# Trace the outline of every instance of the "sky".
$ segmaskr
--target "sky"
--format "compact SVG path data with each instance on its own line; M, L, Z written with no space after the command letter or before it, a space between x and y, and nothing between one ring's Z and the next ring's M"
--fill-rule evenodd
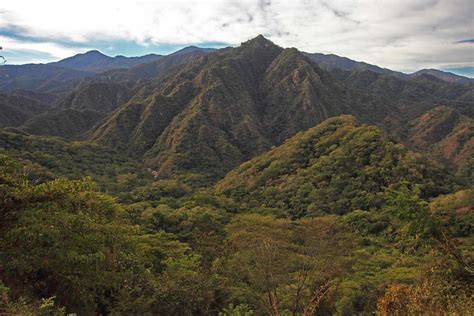
M3 48L2 54L10 64L54 61L95 48L108 55L136 56L150 53L167 54L186 46L216 47L237 46L242 42L261 34L282 47L294 47L307 52L331 53L403 72L411 72L424 68L436 68L474 77L474 0L226 0L174 1L90 0L73 1L65 0L2 0L0 8L0 44Z

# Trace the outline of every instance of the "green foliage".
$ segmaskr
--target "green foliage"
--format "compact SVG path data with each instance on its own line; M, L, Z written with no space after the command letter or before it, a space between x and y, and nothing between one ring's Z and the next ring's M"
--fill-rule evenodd
M39 309L40 310L39 315L50 316L61 316L65 314L65 308L59 308L55 306L55 297L49 297L51 298L42 299L40 304Z
M408 229L403 232L408 238L423 239L428 240L436 246L444 255L453 259L465 269L469 274L474 274L474 268L472 254L470 251L463 253L463 247L460 248L450 228L446 229L440 221L429 213L428 208L428 204L419 198L419 191L416 186L414 190L408 190L408 183L402 183L398 191L392 191L388 202L387 209L392 215L401 220ZM458 198L461 197L460 202L463 203L464 194L458 194ZM472 239L469 238L467 243L472 245Z
M141 201L159 201L163 198L179 198L184 196L188 194L192 191L192 188L176 180L159 180L151 183L147 185L138 188L133 191L134 199ZM129 174L128 178L132 177L131 181L125 178L128 175L119 176L119 181L123 182L130 183L130 189L132 189L134 185L132 181L136 182L136 175Z
M437 276L434 284L419 273L428 270L436 259L448 257L456 267L469 268L472 242L472 191L468 190L439 197L428 203L427 199L456 187L450 175L424 158L389 140L379 129L358 124L350 116L331 119L232 171L214 188L197 188L204 183L201 174L175 173L174 179L154 179L135 162L110 150L86 143L48 139L5 132L3 137L9 153L20 158L20 163L3 155L0 159L0 258L2 262L0 277L9 289L8 309L26 314L39 314L42 308L45 313L195 315L309 314L373 314L384 300L402 295L391 290L393 284L402 284L403 293L418 293L426 290L425 283L439 289L446 285L450 290L443 291L436 302L452 302L454 311L461 311L466 298L462 291L457 290L466 276L450 281L447 275ZM451 232L456 239L442 239L442 232ZM98 192L97 188L116 194L117 198ZM87 174L100 180L97 186L90 178L80 177ZM446 300L449 295L459 296L459 300ZM445 247L453 245L456 251L445 251ZM129 205L118 204L116 198Z
M210 207L200 206L190 208L182 207L175 210L168 207L159 207L155 209L146 210L143 215L142 226L153 232L160 231L164 231L172 233L181 241L188 243L193 249L201 254L204 262L209 263L221 254L223 246L222 244L224 237L224 227L229 221L229 215L224 211Z
M401 182L397 189L392 189L388 191L387 202L385 208L390 214L408 225L408 232L410 235L414 235L418 237L425 238L433 234L435 230L435 223L428 211L428 203L424 201L420 198L421 190L420 185L410 186L409 182Z
M55 297L43 298L37 301L29 302L24 298L22 297L15 301L12 301L9 294L10 290L0 280L0 311L3 313L8 313L8 315L19 315L32 316L36 315L43 316L61 316L65 315L65 307L58 307L55 301Z
M474 189L468 189L464 190L461 190L452 194L439 196L430 202L429 207L430 215L435 218L444 229L448 229L455 237L468 237L474 235Z
M465 274L462 269L455 262L451 261L444 257L439 257L429 268L429 270L424 271L421 279L418 283L411 285L407 285L396 283L390 285L383 296L378 300L377 311L377 315L419 315L423 314L438 315L467 315L471 314L474 307L472 277Z
M469 176L472 141L472 121L468 118L471 87L439 83L425 77L406 81L365 71L337 75L341 80L322 70L295 49L282 49L260 36L236 48L229 48L197 59L195 54L131 70L109 73L115 78L151 78L189 59L193 61L149 82L141 82L130 90L116 83L87 82L61 101L60 107L30 121L22 127L37 132L75 138L89 131L90 141L67 141L57 138L32 136L13 129L0 131L0 307L8 312L29 315L61 315L65 313L113 315L325 315L420 314L424 313L468 314L472 308L473 193L465 178L457 183L449 170L393 141L378 127L359 124L349 113L362 122L375 123L413 147L440 156L460 174ZM0 95L0 125L17 125L45 109ZM432 108L441 98L446 107ZM91 130L92 126L112 110L111 114Z
M222 272L227 278L232 291L232 295L241 300L252 303L258 313L266 313L275 314L286 310L294 313L302 313L318 295L324 296L320 291L349 271L352 251L354 247L353 236L339 223L335 217L325 217L297 222L252 214L236 216L227 227L228 234L227 241L228 245L227 253L222 262ZM320 308L321 301L315 307Z
M146 234L137 226L126 223L124 210L109 196L93 191L94 185L90 180L54 180L34 185L24 178L14 161L6 157L0 157L0 208L3 219L0 239L2 267L1 274L4 281L14 286L17 293L32 294L44 298L55 296L60 304L66 306L68 311L87 314L94 313L105 313L116 308L126 294L131 301L130 295L143 296L147 287L154 287L156 283L168 287L168 291L177 290L182 286L176 283L179 274L198 274L199 256L190 254L187 246L175 240L172 235L161 232ZM43 309L49 308L51 301L43 301Z
M367 210L380 209L387 199L386 188L397 185L401 181L405 180L421 186L423 197L435 196L452 188L452 181L437 167L424 157L409 151L402 146L392 142L377 128L363 125L359 126L352 117L342 116L327 121L305 132L296 135L283 144L231 171L217 186L218 190L249 206L260 205L284 210L293 217L312 216L323 214L344 214L357 209Z
M113 194L122 194L125 201L130 198L126 193L133 187L146 184L153 178L140 164L108 148L84 142L68 142L57 138L34 136L4 131L0 131L0 153L7 154L27 165L24 172L30 175L29 178L39 181L45 181L53 178L64 177L71 179L81 179L90 175L98 184L100 189Z
M228 307L224 308L221 312L219 312L218 316L253 316L254 314L253 309L252 311L251 307L246 304L240 304L235 306L231 303Z

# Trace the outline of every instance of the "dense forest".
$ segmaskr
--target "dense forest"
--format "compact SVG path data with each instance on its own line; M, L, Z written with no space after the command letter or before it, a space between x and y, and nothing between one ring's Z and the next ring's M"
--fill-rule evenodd
M142 63L129 61L119 69L113 68L121 61L108 59L94 53L43 66L50 79L44 87L40 71L25 89L23 80L5 82L0 100L0 312L16 315L211 315L227 316L276 315L470 315L474 309L474 252L473 125L474 84L446 82L425 73L410 79L366 69L329 69L319 55L317 61L295 49L284 49L260 36L237 47L218 50L189 49L166 56L148 56Z

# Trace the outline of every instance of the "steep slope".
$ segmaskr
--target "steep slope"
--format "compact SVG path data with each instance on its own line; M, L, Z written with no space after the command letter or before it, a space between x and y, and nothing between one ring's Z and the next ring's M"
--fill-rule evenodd
M192 61L202 56L214 51L214 49L210 49L194 47L188 47L190 48L185 48L169 55L163 56L156 60L144 63L125 69L118 69L107 71L99 75L98 77L119 82L133 82L153 79L164 74L175 67Z
M372 119L368 122L377 124L381 126L392 134L400 137L405 130L406 125L412 120L439 105L442 104L456 109L465 115L471 117L474 115L474 99L471 98L474 92L474 85L461 85L453 83L448 83L429 75L422 75L408 80L400 79L390 75L379 74L369 71L355 71L344 77L343 82L348 88L356 90L364 94L364 102L376 105L384 105L392 111L389 113L385 113L381 110L372 112Z
M385 189L396 185L402 181L407 181L412 185L421 184L424 197L434 196L450 190L452 183L446 173L421 156L410 151L401 145L392 142L381 129L366 125L359 125L353 116L342 116L328 119L319 125L294 136L281 145L243 164L229 173L216 186L217 190L231 196L241 203L248 203L249 207L261 205L282 210L296 217L329 213L343 214L358 209L367 210L380 208L384 203Z
M58 96L52 93L44 93L31 91L29 90L19 89L11 92L11 95L20 96L35 100L44 104L48 106L49 107L53 107L58 99Z
M93 134L92 140L113 146L139 155L145 153L145 162L162 176L181 171L209 173L213 177L222 176L227 170L280 142L303 128L311 126L327 117L351 111L349 94L328 74L319 68L294 49L282 49L260 36L237 48L221 50L198 59L192 63L166 76L158 83L145 87Z
M407 142L414 147L423 151L427 151L440 158L450 162L460 174L464 175L473 180L474 174L474 121L451 108L443 106L439 106L410 122L407 137Z
M365 70L352 72L340 79L319 67L296 49L284 49L260 36L234 48L228 48L193 58L187 63L173 68L159 78L141 86L137 93L92 133L91 140L117 148L141 159L160 176L168 176L183 172L204 173L214 179L221 177L228 170L292 136L296 133L311 127L330 117L345 114L355 115L361 122L380 125L392 134L400 136L404 126L410 121L441 103L453 107L469 116L473 103L470 99L474 87L448 83L431 76L425 75L406 80ZM163 63L164 58L154 65Z
M123 68L117 70L113 70L99 74L81 81L75 81L71 87L71 92L64 91L62 98L55 107L46 113L29 119L22 128L31 134L58 136L70 139L81 138L93 127L121 104L127 101L136 89L140 87L142 81L158 80L160 74L164 74L174 67L186 62L213 50L190 47L177 52L168 56L163 56L159 58L152 58L153 56L145 56L134 58L127 58L122 65L119 57L112 58L95 51L90 52L72 57L59 62L59 64L74 68L83 69L90 67L115 67L114 64ZM146 60L159 60L156 62L152 62L142 65ZM49 94L53 96L57 99L57 95ZM39 93L30 91L29 93ZM133 67L136 63L138 66Z
M84 110L80 111L69 108L63 109L56 109L37 115L20 126L21 130L32 134L46 136L56 136L71 140L76 139L83 139L88 131L98 123L105 117L106 113L102 113L91 110Z
M105 125L98 129L92 139L108 143L137 152L143 152L149 149L157 142L158 138L169 125L168 131L163 135L155 148L159 152L158 146L185 146L185 142L191 142L190 136L200 135L196 131L200 129L202 133L206 133L206 126L214 130L230 126L229 130L221 131L222 137L227 138L226 134L231 134L231 127L235 127L245 116L251 120L255 120L256 114L243 112L253 110L258 87L249 81L262 76L265 69L276 55L280 52L281 48L272 45L268 51L263 43L263 47L250 47L226 51L220 51L210 55L200 57L192 63L164 77L160 82L156 82L143 88L135 97L131 99L128 105L121 108ZM255 124L251 122L242 122L242 129L249 129L245 126ZM202 141L208 141L207 136L203 136ZM258 54L262 55L258 61ZM257 66L262 69L256 71ZM248 142L249 146L255 142Z
M47 110L50 104L43 103L35 99L17 94L12 94L0 93L0 127L15 127L19 126L25 122L26 120Z
M82 84L74 91L59 102L57 108L69 108L77 110L85 110L87 109L99 112L106 113L110 112L117 108L118 105L128 100L129 96L129 88L123 85L112 82L104 82L99 81L95 82L89 82Z
M156 61L164 56L153 54L135 57L116 56L114 57L107 56L96 50L92 50L85 53L77 55L49 64L67 68L91 72L98 72L96 73L118 68L129 68L145 63Z
M273 144L277 144L298 132L311 127L329 117L339 115L343 113L353 113L358 112L359 116L364 116L364 109L358 106L357 96L349 91L331 76L306 59L302 54L295 49L285 49L272 63L266 72L261 84L261 92L264 97L262 101L265 106L263 110L264 114L262 118L267 136Z
M96 124L106 117L106 115L114 110L121 104L127 101L130 97L128 88L120 84L109 82L98 82L83 83L71 93L58 102L56 107L29 120L22 126L22 129L32 134L58 136L65 138L80 138Z

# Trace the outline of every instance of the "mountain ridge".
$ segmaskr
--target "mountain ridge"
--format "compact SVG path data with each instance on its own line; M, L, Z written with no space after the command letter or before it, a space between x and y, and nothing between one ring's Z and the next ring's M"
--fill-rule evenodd
M421 74L407 79L363 68L352 72L341 70L328 71L307 54L294 48L282 48L260 35L243 43L239 46L210 51L195 47L189 47L149 63L144 63L134 67L110 70L84 79L57 101L54 107L39 116L30 119L21 127L27 132L77 139L87 139L122 151L142 161L159 176L167 177L177 173L204 173L210 178L217 179L236 166L303 130L310 128L330 117L348 114L356 116L361 122L381 126L393 136L403 139L407 124L441 104L452 108L468 117L473 117L474 86L447 82L429 74ZM109 58L96 50L88 54L100 58ZM406 139L406 144L416 146Z
M326 70L331 71L336 69L350 72L355 71L361 71L368 70L375 73L392 75L401 79L410 79L424 74L428 74L447 82L462 84L474 84L474 78L467 77L450 72L437 69L421 69L412 73L406 73L385 68L380 67L375 65L360 61L353 60L349 58L340 56L333 54L311 53L304 52L304 54L317 63Z
M281 48L261 35L234 48L228 48L200 56L178 67L156 80L143 85L135 95L92 132L89 139L127 152L140 159L158 175L164 177L183 172L206 173L213 179L221 177L232 168L303 130L310 128L330 117L346 114L354 115L364 123L377 124L389 130L396 136L408 122L433 108L440 102L457 109L466 115L470 115L471 101L460 101L474 91L473 87L448 83L425 74L406 80L385 74L378 74L368 70L356 71L342 79L321 68L306 55L293 48Z
M119 55L114 57L106 55L97 50L92 50L82 53L48 64L52 65L56 65L67 68L98 73L117 68L130 68L143 63L156 61L163 57L162 55L153 54L149 54L141 56L131 57L127 57Z

